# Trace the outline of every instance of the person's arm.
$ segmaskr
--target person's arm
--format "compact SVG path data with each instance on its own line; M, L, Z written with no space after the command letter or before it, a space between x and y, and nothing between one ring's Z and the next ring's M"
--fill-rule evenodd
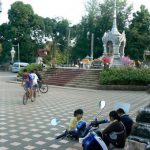
M38 71L36 74L38 77L39 81L42 81L42 78L40 73Z
M24 80L24 74L22 77L22 81L21 86L23 86Z
M113 129L114 123L112 123L106 127L103 131L102 133L103 135L107 135L113 131Z

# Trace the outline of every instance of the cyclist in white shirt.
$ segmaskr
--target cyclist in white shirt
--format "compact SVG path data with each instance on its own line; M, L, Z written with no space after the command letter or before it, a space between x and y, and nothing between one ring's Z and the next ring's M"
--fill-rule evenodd
M37 91L39 95L38 84L38 80L39 80L37 75L32 71L31 70L31 75L33 80L32 83L32 90L37 90Z

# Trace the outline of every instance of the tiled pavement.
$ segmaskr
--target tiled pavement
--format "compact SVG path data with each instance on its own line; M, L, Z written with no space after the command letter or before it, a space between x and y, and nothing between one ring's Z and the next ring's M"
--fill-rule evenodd
M84 118L89 121L98 110L98 104L97 106L99 100L106 100L106 106L100 117L101 118L107 116L109 112L112 108L114 103L118 101L126 102L131 104L130 114L134 117L136 114L138 109L144 106L150 102L150 96L146 92L124 91L111 91L89 90L83 89L65 88L53 86L50 86L48 93L44 94L37 98L35 102L28 101L27 105L22 105L22 98L24 91L19 84L5 82L1 77L0 80L0 150L32 150L30 149L38 150L55 150L53 149L62 150L80 150L82 149L80 145L77 141L69 141L68 139L60 140L54 140L55 136L61 133L64 129L58 127L54 127L50 125L51 118L56 117L60 119L62 125L64 125L67 127L69 121L73 114L73 111L77 108L81 108L85 111Z

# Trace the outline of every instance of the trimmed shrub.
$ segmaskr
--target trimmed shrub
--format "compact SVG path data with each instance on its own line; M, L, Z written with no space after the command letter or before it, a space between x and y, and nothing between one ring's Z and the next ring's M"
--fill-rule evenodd
M124 68L111 68L107 70L103 70L100 75L100 83L104 85L146 85L150 84L150 69L148 68L144 68L138 69L126 67Z
M32 64L30 65L29 65L26 67L19 70L18 75L18 76L22 76L23 74L23 70L26 69L27 69L28 72L30 72L30 71L35 69L40 70L42 70L42 65L40 64Z

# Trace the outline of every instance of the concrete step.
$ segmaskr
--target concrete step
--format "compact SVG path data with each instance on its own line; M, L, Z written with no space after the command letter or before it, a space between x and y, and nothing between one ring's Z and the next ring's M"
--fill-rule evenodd
M100 70L92 70L70 69L66 69L63 68L59 69L53 69L46 72L42 72L43 77L46 80L47 84L53 85L66 86L74 87L85 88L98 89L99 85L99 78Z

